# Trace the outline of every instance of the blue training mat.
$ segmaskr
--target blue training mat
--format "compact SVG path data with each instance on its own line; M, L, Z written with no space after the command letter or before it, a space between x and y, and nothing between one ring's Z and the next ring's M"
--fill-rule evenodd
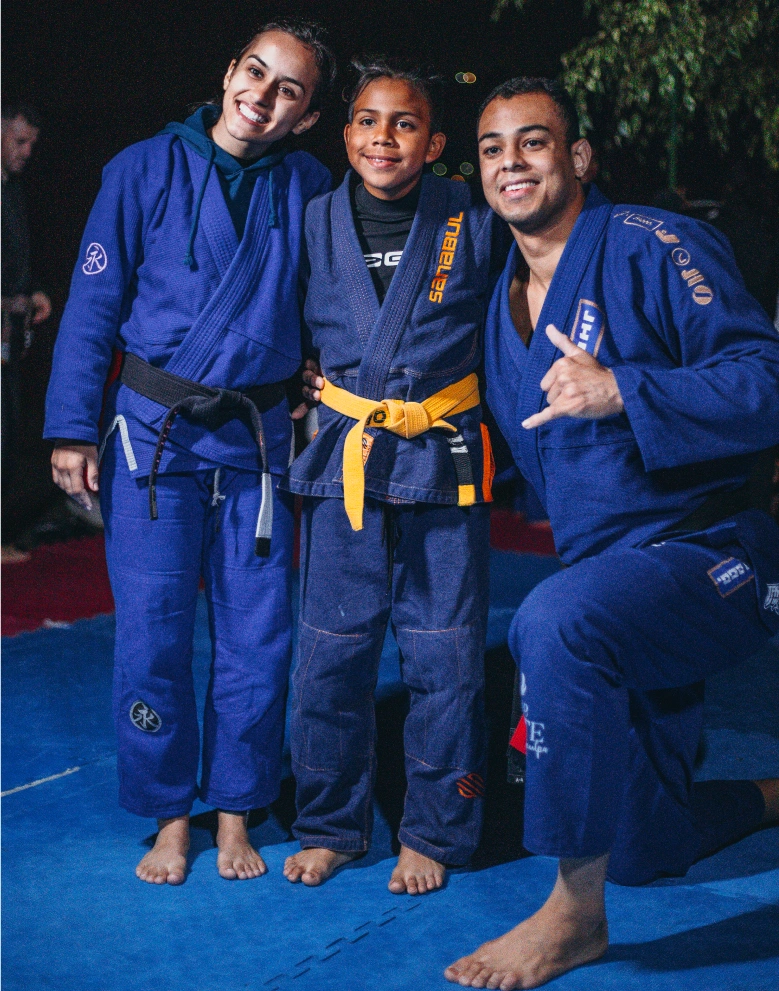
M261 847L271 873L251 881L225 881L218 876L208 817L195 818L189 876L182 887L145 885L134 877L134 866L153 840L154 824L119 810L109 702L113 619L104 616L66 629L24 634L4 642L4 788L18 788L3 801L3 988L7 991L243 991L410 991L453 988L441 975L446 964L514 925L543 902L554 879L555 862L534 856L479 871L453 871L444 890L423 897L393 896L386 887L393 864L390 830L379 809L372 851L315 890L288 883L281 874L284 858L297 849L289 840L288 824L273 813L251 830L252 841ZM636 889L607 886L612 945L605 959L554 981L561 988L668 991L776 991L779 963L779 830L761 832L696 865L685 878ZM779 697L779 642L734 671L711 680L707 690L706 756L699 777L767 777L779 768L779 723L771 700ZM490 642L499 645L518 602L535 582L558 567L552 559L494 553ZM195 665L199 697L204 691L210 654L201 611ZM397 657L389 640L381 672L382 692L397 690ZM61 775L34 787L23 786L48 775Z

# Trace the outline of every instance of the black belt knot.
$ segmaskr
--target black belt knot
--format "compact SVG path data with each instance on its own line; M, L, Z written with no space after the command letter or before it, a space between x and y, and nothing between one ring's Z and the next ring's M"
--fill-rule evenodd
M190 422L200 424L213 431L233 419L240 419L252 432L260 451L263 476L269 476L266 446L261 414L279 404L285 397L284 384L280 382L250 388L246 392L222 388L215 388L191 381L151 365L128 351L123 360L120 381L139 394L169 409L160 430L149 476L150 519L157 520L156 480L164 449L176 416L183 413ZM267 503L265 481L256 544L260 556L268 556L270 544L270 527L272 523L272 503Z

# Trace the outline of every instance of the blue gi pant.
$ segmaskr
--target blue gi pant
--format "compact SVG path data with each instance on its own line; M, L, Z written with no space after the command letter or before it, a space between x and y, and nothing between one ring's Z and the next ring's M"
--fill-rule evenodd
M702 728L704 678L748 658L772 636L761 618L755 576L740 543L722 544L711 532L658 545L607 553L583 561L544 581L527 597L515 617L510 634L511 650L521 669L527 740L525 846L535 853L570 859L610 853L609 878L619 883L640 884L664 874L681 875L702 856L750 832L760 821L765 808L760 790L751 782L692 782L694 762ZM716 578L730 557L747 565L738 577L718 586Z
M293 677L293 703L291 733L293 768L297 783L298 817L292 831L304 847L319 847L354 853L368 849L372 826L372 794L375 771L374 692L387 623L391 620L402 657L402 677L410 692L410 710L403 729L408 787L399 838L405 846L440 862L466 863L478 844L481 828L486 754L483 704L485 639L488 600L489 507L483 504L465 508L418 504L392 505L366 499L363 530L353 532L340 499L304 499L301 547L301 617L298 654Z
M100 478L109 573L116 606L114 696L121 806L141 816L164 818L187 814L197 793L206 804L236 812L269 805L279 794L285 699L291 654L292 624L290 596L293 524L289 498L275 494L271 557L263 560L254 555L254 535L261 497L261 474L222 468L159 475L157 481L158 520L149 519L148 478L132 479L116 432L107 445ZM200 744L192 670L195 613L200 575L204 578L212 646L211 675L204 710L201 785L197 787Z

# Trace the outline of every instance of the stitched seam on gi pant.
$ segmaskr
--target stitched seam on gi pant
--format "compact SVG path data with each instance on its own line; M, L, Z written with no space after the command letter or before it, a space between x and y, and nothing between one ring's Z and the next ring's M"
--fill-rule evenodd
M318 628L306 623L302 619L299 624L317 633L344 639L359 640L369 635L368 633L354 634L344 634Z

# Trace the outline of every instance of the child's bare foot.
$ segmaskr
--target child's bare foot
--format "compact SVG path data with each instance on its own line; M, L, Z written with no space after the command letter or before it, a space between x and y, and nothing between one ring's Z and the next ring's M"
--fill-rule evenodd
M248 879L267 874L267 867L259 853L254 849L249 840L247 826L248 816L243 813L234 813L218 810L218 818L217 845L219 850L217 864L219 874L226 879Z
M289 881L294 882L302 881L306 886L316 886L322 883L333 874L335 870L356 858L361 854L337 852L322 848L307 848L287 858L284 865L283 874Z
M601 957L608 948L608 932L603 891L608 858L608 854L601 857L561 861L557 882L547 901L539 911L499 938L484 944L473 953L455 962L445 970L444 976L450 981L464 987L499 989L503 991L535 988L577 967Z
M402 845L401 850L396 867L393 872L388 886L390 891L397 894L406 893L413 895L427 893L442 888L446 872L445 866Z
M177 885L184 882L186 874L186 857L189 847L189 815L158 820L158 834L153 848L142 859L136 868L136 876L147 883Z

